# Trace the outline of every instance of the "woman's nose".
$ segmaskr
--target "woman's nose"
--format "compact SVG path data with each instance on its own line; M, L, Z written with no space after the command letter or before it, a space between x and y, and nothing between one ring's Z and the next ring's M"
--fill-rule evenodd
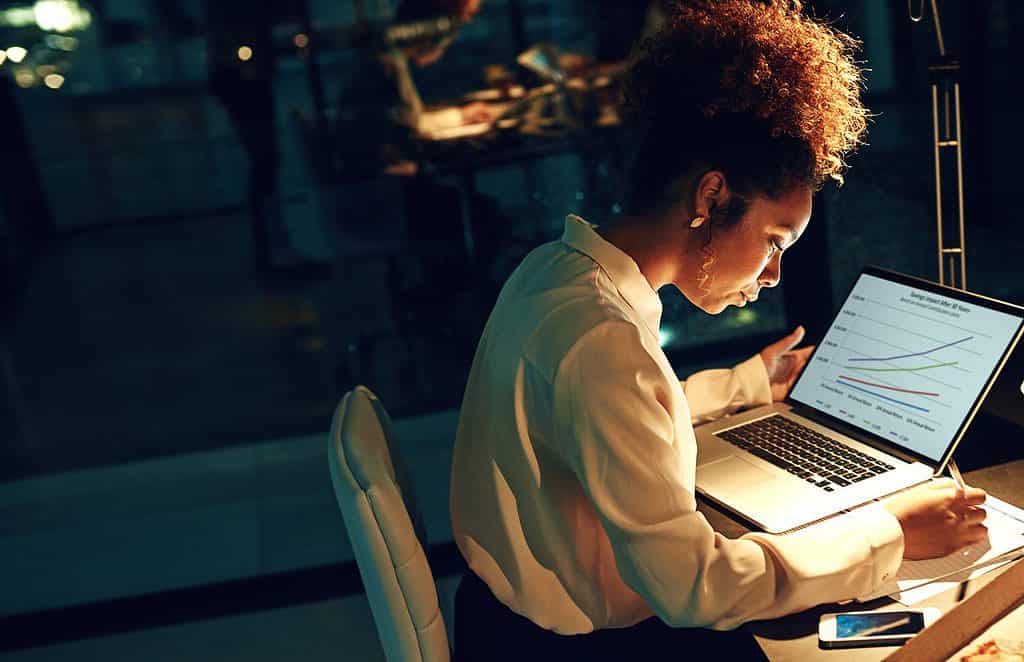
M777 286L781 279L781 257L776 257L776 259L770 261L763 271L758 280L759 284L765 287L771 288Z

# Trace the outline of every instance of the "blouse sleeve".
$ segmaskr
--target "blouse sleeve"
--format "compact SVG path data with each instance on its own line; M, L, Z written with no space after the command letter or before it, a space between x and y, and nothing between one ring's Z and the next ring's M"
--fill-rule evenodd
M694 440L679 440L670 405L674 384L644 348L637 327L617 320L598 325L579 340L561 362L554 378L554 411L556 423L556 451L571 468L594 507L613 549L616 566L624 582L647 602L656 615L671 626L730 629L750 620L777 617L819 604L867 594L894 572L902 555L902 534L897 520L881 507L785 536L753 534L731 540L715 532L699 511L678 444Z
M698 372L681 382L691 413L691 423L696 425L716 419L745 407L753 407L771 403L772 399L770 386L766 369L760 356L756 355L731 369L715 369Z

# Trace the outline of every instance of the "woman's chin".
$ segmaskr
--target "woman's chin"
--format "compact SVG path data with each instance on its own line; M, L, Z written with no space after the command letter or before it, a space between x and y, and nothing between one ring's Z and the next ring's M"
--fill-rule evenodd
M697 298L693 292L688 292L677 286L677 288L689 302L709 315L717 315L722 313L730 305L737 305L736 302L732 301L727 297L712 294Z
M717 315L722 313L732 304L728 300L722 299L718 299L702 303L699 307L708 314L713 315Z

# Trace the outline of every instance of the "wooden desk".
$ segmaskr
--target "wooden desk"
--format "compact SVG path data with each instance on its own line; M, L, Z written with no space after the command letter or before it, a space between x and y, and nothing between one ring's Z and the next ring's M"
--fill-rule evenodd
M841 649L821 649L818 644L817 632L819 615L829 612L893 608L897 604L887 596L865 604L824 605L779 619L749 623L743 627L754 636L769 659L783 661L803 661L812 659L854 661L882 660L897 647L884 647ZM967 483L984 489L990 494L1015 505L1024 505L1024 458L1013 461L965 473ZM1024 640L1024 607L1020 607L994 625L966 648L972 648L976 643L993 638ZM699 508L718 531L730 537L736 537L751 530L730 515L701 499ZM944 614L957 602L959 587L931 597L917 606L939 608ZM969 597L1009 567L1005 566L968 582L964 597Z

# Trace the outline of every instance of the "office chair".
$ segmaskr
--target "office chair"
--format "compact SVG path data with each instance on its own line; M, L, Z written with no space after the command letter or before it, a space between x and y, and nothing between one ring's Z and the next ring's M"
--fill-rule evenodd
M328 459L333 486L352 545L382 646L389 662L450 662L451 656L446 629L440 610L437 589L424 550L426 538L408 475L399 458L393 454L394 440L390 418L377 397L366 386L357 386L343 396L333 418L328 447Z

